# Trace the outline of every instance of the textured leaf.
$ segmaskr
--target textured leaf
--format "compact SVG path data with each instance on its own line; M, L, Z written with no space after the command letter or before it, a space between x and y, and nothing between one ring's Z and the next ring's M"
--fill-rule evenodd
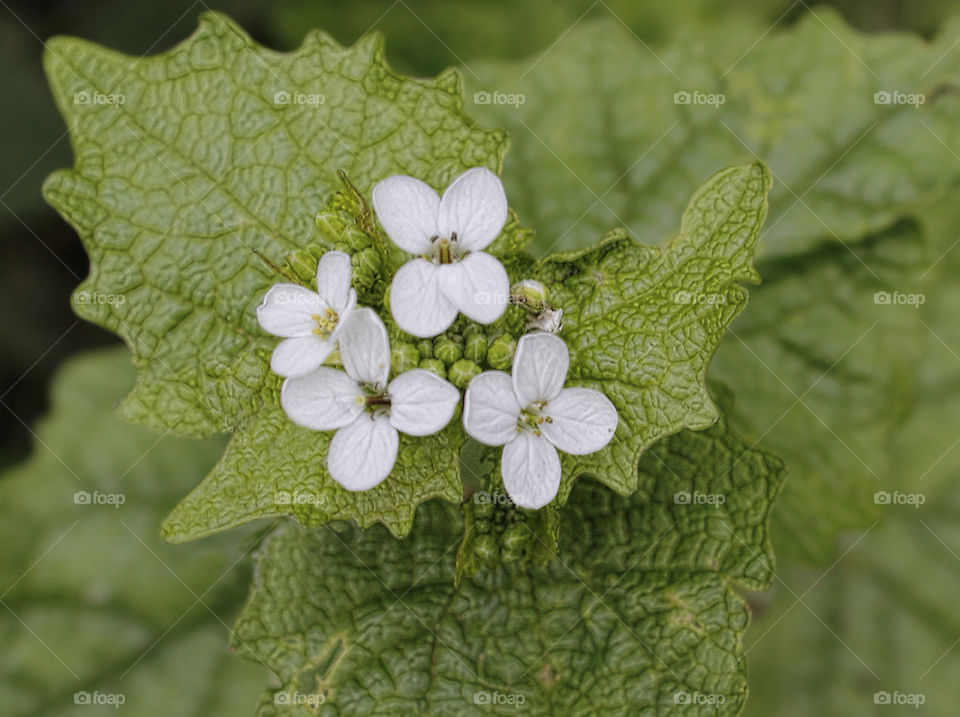
M797 717L815 714L871 714L953 716L960 696L960 662L957 657L960 622L956 612L957 557L960 552L960 502L955 478L935 488L923 482L905 486L906 495L918 491L926 501L920 508L907 504L879 505L878 524L844 540L836 567L828 571L793 564L780 575L785 585L778 585L770 605L761 603L748 654L752 669L747 715ZM950 406L937 417L951 421L955 441L956 408ZM905 699L924 700L919 709Z
M766 212L770 178L764 165L754 164L722 170L697 190L683 216L680 235L665 249L642 246L617 231L592 249L549 257L540 265L539 276L549 286L552 304L564 310L564 327L561 334L571 350L570 382L600 389L614 402L621 420L616 434L605 450L585 456L563 456L564 478L561 495L569 491L572 478L586 472L624 495L634 490L637 484L636 464L641 452L658 439L684 428L702 429L716 420L717 413L703 382L707 366L725 330L747 301L747 293L740 283L760 280L752 265L753 253Z
M338 183L335 172L342 168L363 192L389 173L410 173L440 187L468 166L486 165L497 170L506 143L502 133L473 130L463 113L459 75L449 71L433 81L406 80L386 68L380 38L369 37L346 51L321 32L311 33L297 52L282 55L261 48L224 16L205 14L195 35L163 55L143 58L128 57L73 38L50 40L44 62L58 105L70 128L76 168L52 174L44 188L47 199L77 229L91 258L91 274L77 292L79 315L120 334L132 349L140 371L136 387L120 408L125 418L180 435L202 436L231 430L261 405L260 393L269 379L267 358L275 341L258 328L253 310L275 278L251 249L276 258L309 242L316 213ZM123 102L96 103L94 93L123 97Z
M957 557L960 553L957 530L960 404L955 398L960 375L960 327L957 323L959 253L953 252L960 209L952 196L924 213L922 222L908 224L886 237L869 237L862 245L876 247L863 257L888 281L882 289L924 294L922 307L882 305L872 314L859 307L865 330L873 320L882 319L870 335L888 332L887 340L872 347L885 358L854 351L841 364L843 377L822 379L845 383L842 404L861 403L865 412L853 429L862 435L871 423L883 428L874 442L850 442L856 437L841 424L836 429L878 473L875 479L847 453L852 466L806 488L795 471L781 499L784 510L774 512L774 541L783 567L773 593L755 598L759 622L750 629L754 644L747 653L753 667L747 714L807 715L824 708L849 714L870 713L876 693L923 695L926 703L918 710L910 705L877 707L876 713L952 715L960 697L955 642L960 629L955 618ZM841 535L833 552L817 554L820 564L815 570L791 548L803 534L800 525L806 519L808 532L818 534L829 531L839 504L863 517L839 526L853 529ZM806 398L830 422L839 410L810 399ZM863 392L853 395L847 375L855 376ZM715 365L725 366L723 347ZM772 432L762 442L779 443ZM899 372L880 370L901 363ZM902 500L924 501L919 508ZM855 287L868 282L843 280ZM902 272L900 285L892 282ZM896 332L896 314L902 330Z
M590 456L564 459L565 481L559 498L563 502L575 476L588 472L625 495L637 486L636 463L641 452L657 439L687 427L704 428L716 420L716 411L703 384L706 366L723 331L746 301L746 292L737 282L757 280L750 261L764 213L769 179L762 165L750 165L720 172L698 191L684 217L680 236L668 251L640 246L616 233L594 249L578 255L559 255L544 262L536 272L550 287L552 303L565 311L564 337L574 356L568 381L602 389L616 404L621 420L617 435L606 450ZM397 536L409 531L417 504L435 496L459 503L463 492L458 455L465 438L457 418L441 434L425 439L402 438L400 457L391 477L372 491L351 494L329 478L324 459L330 434L317 434L294 426L278 408L265 408L237 432L224 457L207 479L174 511L163 528L170 541L187 540L258 518L293 512L304 524L316 524L339 518L354 518L363 527L380 520ZM684 297L705 297L709 303L685 303ZM500 320L504 325L513 321L512 313ZM623 355L640 357L624 362ZM277 406L275 397L266 405Z
M775 182L762 250L767 254L788 255L817 243L823 235L854 241L943 193L960 178L960 166L949 154L960 154L955 83L958 55L950 50L958 32L954 25L945 27L936 42L927 44L912 35L865 35L851 29L831 10L816 10L787 30L776 26L741 45L731 56L722 30L651 51L615 19L584 21L563 35L549 51L515 63L470 64L480 79L468 75L468 96L476 90L524 95L523 104L477 104L471 111L488 125L509 128L512 148L504 172L506 188L522 221L538 228L537 249L584 247L608 227L622 225L643 242L656 243L670 236L683 201L705 175L759 157L771 167ZM927 93L924 105L874 103L875 92ZM723 94L723 104L675 104L675 92Z
M476 702L498 694L514 701L493 711L515 710L519 698L526 714L674 714L684 694L698 693L720 704L709 711L736 715L746 694L740 640L749 616L728 582L762 588L773 578L766 528L768 514L783 479L782 463L770 455L752 450L721 422L704 433L686 431L657 444L640 463L642 489L627 500L590 481L580 482L561 514L562 545L558 559L545 567L525 568L518 563L492 568L453 586L454 555L463 532L454 508L435 501L421 507L413 532L403 541L392 541L380 526L365 531L339 525L310 530L289 523L269 538L260 557L252 595L236 629L241 653L268 662L283 684L262 700L260 714L310 714L307 704L324 702L323 712L351 714L443 713L479 715L492 709ZM726 497L721 504L675 498L677 492Z
M236 536L195 545L188 552L165 545L157 534L158 522L189 483L191 473L209 466L222 448L221 441L192 442L157 437L144 429L122 425L114 415L115 404L134 381L127 350L111 350L88 354L69 363L54 379L51 414L38 428L34 457L0 478L0 602L0 633L4 647L0 663L0 698L4 715L115 715L116 707L75 704L75 694L123 695L122 714L149 716L160 714L230 716L244 713L257 694L251 687L266 676L260 665L244 664L227 653L228 626L241 602L250 573ZM79 490L92 497L88 503L74 503ZM98 502L115 495L122 496L122 505Z
M918 279L936 261L936 250L914 222L904 222L883 233L860 240L855 254L829 240L801 256L758 262L765 283L755 290L751 309L735 324L711 365L711 376L741 388L734 415L745 432L785 458L794 477L783 498L783 508L774 517L783 553L828 563L839 531L867 527L877 514L871 496L892 473L896 453L891 442L920 397L918 361L936 346L924 323L927 307L875 303L876 292L924 293L931 306L936 303L930 291L934 274Z

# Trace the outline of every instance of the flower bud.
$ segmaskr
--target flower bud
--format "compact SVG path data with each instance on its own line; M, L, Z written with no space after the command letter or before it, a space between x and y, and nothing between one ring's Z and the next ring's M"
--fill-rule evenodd
M371 288L378 278L382 265L382 259L380 254L375 248L369 247L355 254L352 261L353 269L353 281L357 289L362 292Z
M400 343L398 342L393 345L391 352L391 368L397 374L402 373L418 366L420 359L420 354L415 345L407 343Z
M372 242L369 236L361 230L353 220L345 225L338 244L338 248L348 253L356 253L368 248L371 246Z
M528 308L533 313L538 313L548 306L548 295L546 287L538 281L528 279L524 279L516 284L511 288L511 299L513 303Z
M499 546L494 536L489 534L477 536L474 546L475 552L479 558L486 562L491 562L497 559L499 555Z
M492 368L500 370L509 370L511 366L517 343L513 336L506 334L502 334L492 341L488 347L487 352L487 363Z
M441 336L436 339L433 346L434 356L442 361L449 366L461 358L463 352L461 343L445 336Z
M464 358L479 364L485 360L487 352L487 347L486 338L478 327L470 327L476 329L473 331L465 331L463 354Z
M335 211L323 210L316 215L316 225L317 231L321 239L332 244L339 243L348 225L352 220L350 216L341 214Z
M517 560L523 557L530 535L530 531L526 527L518 523L510 525L504 532L501 539L502 551L502 558L504 562L509 562Z
M458 388L465 389L472 379L481 372L481 368L475 363L466 359L461 359L454 362L450 367L448 374L448 378L451 383Z
M356 217L360 212L361 208L359 198L353 192L347 191L341 191L339 192L334 192L327 201L327 208L332 212L341 212L350 217Z
M294 275L298 278L306 285L312 285L315 280L319 258L310 248L305 248L289 252L287 256L287 264Z
M438 359L432 358L422 358L419 363L419 368L430 371L441 378L446 379L447 375L446 365Z
M434 357L433 345L433 341L429 339L423 339L417 342L417 347L421 358L426 359Z

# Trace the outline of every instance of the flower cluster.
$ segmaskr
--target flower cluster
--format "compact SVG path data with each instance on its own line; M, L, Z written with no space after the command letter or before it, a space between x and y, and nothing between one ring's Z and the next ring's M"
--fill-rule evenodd
M397 458L400 432L413 436L428 436L445 429L460 402L460 391L451 383L420 367L403 371L390 381L391 351L386 327L373 308L358 307L349 254L329 250L318 261L315 291L294 283L278 283L268 291L256 313L263 329L283 339L272 352L271 369L283 378L281 405L292 422L315 431L334 431L326 458L329 475L347 490L360 491L374 488L390 474ZM424 340L448 330L459 314L478 324L491 324L503 315L511 296L509 280L502 263L484 250L497 238L507 219L507 200L497 175L482 167L460 174L440 198L428 184L408 176L391 176L376 184L372 194L374 209L387 235L401 249L415 256L394 274L390 290L390 312L399 329ZM534 331L519 338L512 363L512 374L495 370L478 373L466 386L462 419L465 432L480 443L503 447L501 471L505 489L515 503L524 508L541 508L556 496L562 479L558 450L577 456L606 447L619 424L616 409L602 392L582 387L563 388L570 360L565 342L554 333L560 329L561 312L547 307L539 284L526 280L517 284L515 300L537 314L527 325ZM343 370L326 365L337 359Z

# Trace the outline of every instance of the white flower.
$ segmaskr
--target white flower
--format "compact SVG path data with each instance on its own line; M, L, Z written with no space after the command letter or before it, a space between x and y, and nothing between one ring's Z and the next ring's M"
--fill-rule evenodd
M338 251L329 251L322 256L317 267L317 292L292 283L275 284L267 293L257 311L257 318L262 328L274 335L286 338L278 344L271 357L271 368L275 374L286 377L302 376L318 368L336 347L338 338L353 312L357 299L355 290L351 288L351 264L349 255Z
M354 491L367 490L377 485L391 472L398 454L398 431L415 436L430 435L443 429L451 419L460 397L459 391L448 382L425 370L415 369L400 374L387 384L390 365L389 340L383 323L371 308L357 308L342 331L340 338L340 355L345 371L323 366L306 375L286 379L281 390L281 405L288 416L297 424L318 431L337 430L329 445L327 464L330 475L346 489Z
M391 176L377 183L372 192L373 205L383 228L397 246L418 257L405 264L395 274L391 288L391 312L397 324L403 331L420 338L434 337L446 330L460 313L481 324L490 324L503 314L509 297L509 279L501 263L483 250L497 237L507 218L507 201L500 179L487 168L477 167L464 172L451 183L441 199L429 185L415 178L401 175Z
M463 415L463 424L467 434L482 443L494 446L503 445L501 469L505 489L513 501L521 507L534 509L543 507L555 497L560 486L561 468L557 449L569 454L584 455L600 450L612 439L618 423L617 412L610 400L601 392L583 387L563 388L569 364L568 350L563 340L553 334L533 333L520 338L512 366L512 376L500 371L487 371L473 378L466 391Z

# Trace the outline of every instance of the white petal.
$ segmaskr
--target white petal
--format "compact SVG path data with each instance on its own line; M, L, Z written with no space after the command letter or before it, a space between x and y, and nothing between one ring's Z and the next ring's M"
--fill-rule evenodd
M319 259L316 277L318 294L335 312L342 313L348 305L351 288L351 257L342 251L328 251Z
M271 358L271 370L278 375L285 377L293 377L305 375L321 366L334 348L334 342L312 335L307 336L288 338L280 342L273 351Z
M382 388L386 386L390 365L390 356L389 339L383 322L372 309L365 307L353 310L339 334L339 344L341 360L348 375L357 382L373 384Z
M467 388L464 400L463 423L466 433L476 440L487 445L502 445L511 441L517 436L517 423L522 409L517 401L510 376L502 371L486 371L473 378Z
M549 503L556 495L559 489L561 474L560 460L556 450L550 442L528 431L524 431L504 447L501 462L501 471L506 491L515 504L523 508L538 509Z
M358 384L343 372L329 367L321 367L304 376L286 379L281 390L281 405L289 418L299 425L314 430L332 430L351 424L363 411L363 395Z
M330 443L327 460L327 464L331 477L349 491L360 491L371 489L384 480L391 471L396 461L399 436L387 417L364 414L349 425L337 431Z
M506 308L510 290L509 279L503 266L496 258L484 252L474 252L455 263L439 266L439 285L444 294L460 312L472 320L482 324L490 324L501 316Z
M494 241L505 223L507 216L507 201L502 184L497 176L486 167L476 167L461 174L446 190L440 203L437 225L439 236L449 238L456 232L459 246L464 250L477 251L482 250Z
M323 315L328 307L318 294L304 287L289 283L275 284L266 294L262 303L257 310L258 321L263 329L274 335L283 337L304 336L310 335L317 326L314 316Z
M390 415L390 422L398 430L406 434L416 436L424 436L436 433L444 428L452 417L460 398L460 393L453 385L428 371L420 369L412 369L394 378L389 384L388 391L391 400Z
M538 332L522 336L519 340L512 368L513 385L519 402L524 408L537 401L550 400L556 397L562 389L569 366L569 353L565 342L557 336Z
M393 317L399 327L404 331L418 338L426 338L436 336L446 330L453 322L458 314L457 309L441 291L438 283L439 267L423 259L414 259L401 267L394 276L391 288L390 306Z
M557 397L549 402L542 413L553 420L541 424L542 433L560 450L571 455L583 455L595 452L606 446L614 435L618 422L618 414L612 402L600 391L583 387L572 387L561 391Z
M421 254L429 252L432 248L431 239L437 235L437 217L440 204L440 199L435 191L427 184L412 177L401 175L394 175L378 182L372 190L372 201L378 218L385 231L395 244L403 250L413 254Z

